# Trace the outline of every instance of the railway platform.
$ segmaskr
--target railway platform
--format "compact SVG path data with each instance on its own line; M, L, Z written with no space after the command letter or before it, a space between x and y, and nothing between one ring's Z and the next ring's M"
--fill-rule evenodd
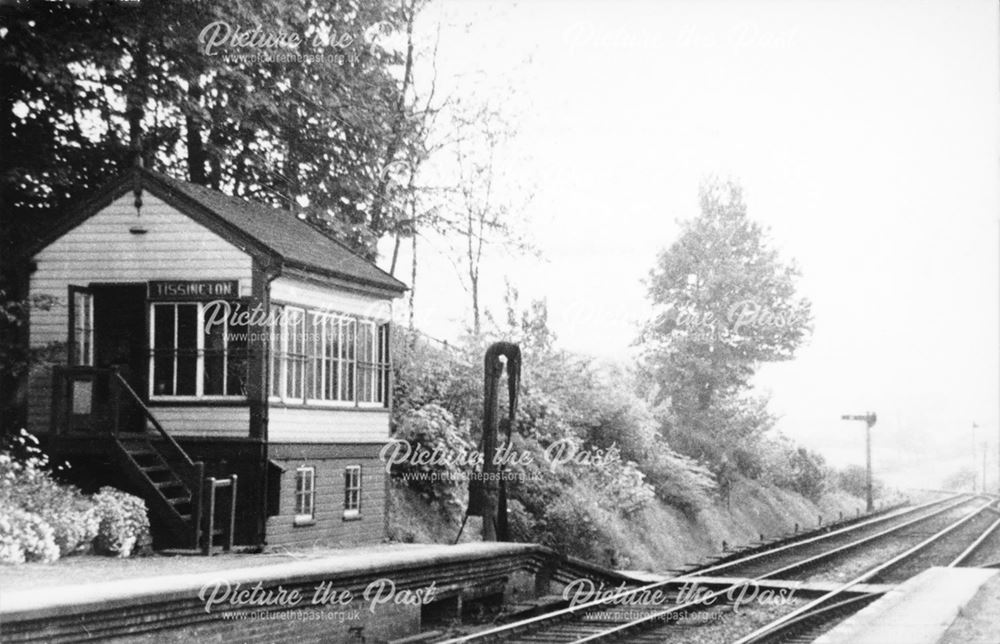
M402 545L352 549L280 563L211 570L214 557L205 559L205 572L114 579L75 585L49 585L0 593L0 640L5 642L124 641L145 643L206 641L229 642L392 640L418 632L426 615L438 613L461 613L463 603L486 597L533 592L532 585L587 577L612 585L627 578L589 563L561 556L539 545L514 543L468 543L457 545Z
M1000 571L986 568L935 567L917 575L888 591L880 598L815 640L814 644L989 644L997 644L1000 637Z

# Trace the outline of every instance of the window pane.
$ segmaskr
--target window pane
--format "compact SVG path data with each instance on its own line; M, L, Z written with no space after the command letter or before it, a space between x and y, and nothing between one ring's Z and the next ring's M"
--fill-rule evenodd
M154 305L154 349L164 349L173 348L174 332L174 305Z
M154 354L153 369L153 395L173 395L174 368L174 354L171 352L157 352Z
M313 515L314 487L314 469L310 467L297 470L296 475L295 510L296 514L311 516Z
M226 389L226 395L246 395L246 384L248 380L248 324L238 324L229 326L227 330Z
M271 326L270 349L271 354L270 369L271 387L270 392L272 396L281 396L281 380L282 340L283 338L282 327L280 323L282 308L274 305L271 309L272 316L270 322Z
M203 340L204 344L203 391L204 395L224 395L225 357L225 331L226 323L213 324L204 335Z
M345 469L344 486L345 493L344 500L344 507L345 511L355 511L359 509L360 505L361 469L359 466L350 466Z
M169 304L153 306L154 337L153 356L153 395L174 395L174 364L175 360L174 347L175 313L175 305Z
M330 366L328 374L328 379L330 391L330 398L334 400L342 400L342 396L340 391L341 375L341 319L331 317L329 324L330 341L328 345L328 349L330 361Z
M322 333L322 316L316 313L309 313L306 328L307 334L308 362L306 370L306 393L308 398L317 399L323 399L322 382L323 367L322 360L323 356Z
M362 402L370 402L373 398L372 394L373 380L373 348L372 334L374 327L371 323L364 322L359 324L358 337L358 399Z
M196 394L197 362L197 356L193 353L183 353L178 355L177 362L176 395L181 395L192 396Z
M178 349L190 351L196 350L198 329L197 325L198 311L197 305L193 304L179 304L177 307L177 345Z
M354 320L345 320L343 328L344 370L343 374L344 382L344 388L343 390L344 400L351 401L355 400L355 367L356 345L356 328Z
M305 369L307 357L306 352L306 317L303 310L298 309L287 309L289 326L287 357L287 381L286 396L295 399L302 399L304 395L304 385Z
M73 291L73 352L71 356L71 364L93 366L93 324L92 320L93 310L93 296L88 293Z
M197 338L199 331L197 322L198 318L198 306L194 304L177 304L176 308L177 316L177 352L176 395L195 395L197 391Z
M292 327L289 337L289 353L296 354L304 354L306 317L303 311L294 309L289 309L289 313L290 317L289 321Z
M378 350L376 358L377 364L377 370L376 375L377 379L376 388L377 386L376 401L386 404L387 406L390 398L389 385L390 380L389 375L389 328L388 324L383 324L378 327Z

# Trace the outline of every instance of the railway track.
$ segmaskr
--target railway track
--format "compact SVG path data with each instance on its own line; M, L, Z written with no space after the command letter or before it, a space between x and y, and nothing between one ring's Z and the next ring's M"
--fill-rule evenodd
M941 501L929 503L901 512L881 517L837 531L824 534L777 549L760 553L755 556L722 564L697 572L703 576L708 574L755 579L773 578L792 579L801 579L823 566L852 555L859 549L876 543L891 535L902 533L915 526L923 525L925 521L942 520L947 521L947 515L952 512L962 512L962 506L975 502L967 494Z
M707 615L734 600L734 586L710 590L704 589L692 598L689 588L686 595L684 584L697 577L690 573L664 581L606 594L596 599L527 619L444 640L444 644L471 642L570 642L619 641L628 636L628 641L661 641L681 635L690 625L692 615ZM790 575L887 536L954 512L961 512L962 507L976 502L976 497L957 495L952 497L870 519L842 528L697 570L697 576L714 575L741 576L751 583ZM856 581L836 595L843 605L836 609L831 608L829 598L821 606L800 600L798 609L790 602L796 616L802 616L820 608L829 608L829 615L862 604L844 601L863 594L848 588L862 583ZM789 606L782 606L780 610L756 616L770 623L783 612L787 613ZM802 617L800 624L810 623L810 618ZM804 606L812 606L804 614L799 611Z
M853 612L839 611L835 607L844 607L851 588L863 583L892 578L894 572L908 565L917 558L943 543L946 537L952 536L991 510L992 501L985 501L980 507L970 514L941 529L905 551L870 569L833 590L737 640L732 644L780 644L812 641L814 637ZM960 561L968 553L974 550L995 527L995 523L979 535L977 539L951 562ZM935 564L925 563L925 568Z
M989 549L984 546L991 545L995 546L990 551L996 553L1000 548L1000 515L994 522L972 543L949 563L949 567L976 565L998 565L996 554L991 557L984 557L980 554Z
M935 533L917 545L814 600L798 599L754 613L749 623L757 639L745 641L795 641L790 639L817 629L873 600L876 596L856 587L927 548L936 541L967 524L982 513L987 504L972 495L959 495L891 513L764 551L722 562L668 580L607 593L596 599L527 619L444 640L441 644L457 644L469 642L572 642L622 641L637 642L687 641L685 634L700 627L695 618L710 619L735 602L738 606L740 589L764 580L793 577L864 546L917 527ZM718 589L701 589L696 595L691 592L691 581L708 575L740 577L739 583ZM768 640L774 628L779 634Z

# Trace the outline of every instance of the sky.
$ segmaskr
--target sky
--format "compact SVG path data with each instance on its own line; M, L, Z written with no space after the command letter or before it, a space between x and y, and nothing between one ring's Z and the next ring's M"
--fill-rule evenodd
M475 96L501 104L518 130L505 161L508 174L535 193L518 227L539 252L535 257L492 252L484 267L484 305L501 313L505 280L517 287L523 301L545 297L560 346L625 363L634 360L637 328L651 313L643 282L660 252L677 237L678 221L697 215L698 186L709 175L734 179L743 185L749 216L768 227L774 245L801 268L800 292L813 302L815 332L793 361L763 367L755 385L770 395L780 431L839 465L864 462L863 424L840 421L840 415L874 411L880 416L872 435L876 474L895 484L932 486L963 465L981 464L981 442L987 442L989 484L996 485L1000 338L1000 60L998 3L982 1L724 1L676 2L539 0L521 3L437 0L426 10L419 26L425 35L439 31L437 83L442 94ZM468 304L443 239L421 239L416 316L418 326L435 337L455 339L468 324ZM409 275L409 253L401 254L402 277Z

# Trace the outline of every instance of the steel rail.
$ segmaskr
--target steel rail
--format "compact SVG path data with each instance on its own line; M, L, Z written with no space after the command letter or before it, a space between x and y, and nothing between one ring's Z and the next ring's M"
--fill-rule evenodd
M931 518L977 498L966 494L960 494L944 499L928 502L912 508L907 508L827 533L799 541L732 561L723 563L666 580L618 592L613 595L482 631L444 640L438 644L460 644L477 641L484 641L514 634L548 622L555 622L591 609L610 605L641 595L662 592L670 585L699 577L709 573L730 568L740 564L770 556L808 544L829 539L873 525L886 522L904 516L912 515L941 504L946 504L943 508L916 518L882 532L878 536L907 527L915 523ZM675 613L702 605L750 581L761 580L779 571L772 571L767 574L700 597L696 601L672 607L668 610L596 635L603 637L652 621L666 613ZM597 637L581 639L577 642L596 641ZM836 551L843 551L843 546Z
M900 554L872 568L837 588L785 615L761 627L749 634L731 643L734 644L758 644L766 638L776 636L790 623L803 616L822 608L830 600L846 592L851 588L872 578L918 553L938 541L951 532L977 516L988 508L993 502L989 502L974 511Z
M959 566L972 555L975 550L1000 526L1000 517L995 522L988 527L980 536L952 561L948 565L948 567L954 567Z
M876 517L829 532L797 541L730 561L691 571L670 580L672 581L715 573L741 565L757 559L766 559L782 552L795 549L809 544L827 540L848 533L855 532L867 527L919 512L925 509L964 497L970 498L955 503L955 505L977 497L966 494L958 494L947 498L929 502L910 508L904 508L888 514Z
M879 593L871 593L856 596L819 608L809 613L801 615L790 621L783 626L781 635L788 637L802 637L801 633L787 633L798 627L807 629L822 625L825 620L833 619L843 614L849 614L855 612L878 597ZM817 621L821 623L815 625Z
M658 621L669 621L668 617L672 613L678 613L701 606L727 594L734 590L767 578L784 571L787 567L740 581L725 589L704 595L695 601L672 607L667 610L656 612L634 621L597 633L575 640L572 644L579 644L604 640L618 634L622 634L640 626ZM977 497L959 499L934 512L912 519L901 524L864 538L815 557L810 558L813 562L888 535L920 522L933 518L963 504L968 503ZM791 568L801 567L797 561Z

